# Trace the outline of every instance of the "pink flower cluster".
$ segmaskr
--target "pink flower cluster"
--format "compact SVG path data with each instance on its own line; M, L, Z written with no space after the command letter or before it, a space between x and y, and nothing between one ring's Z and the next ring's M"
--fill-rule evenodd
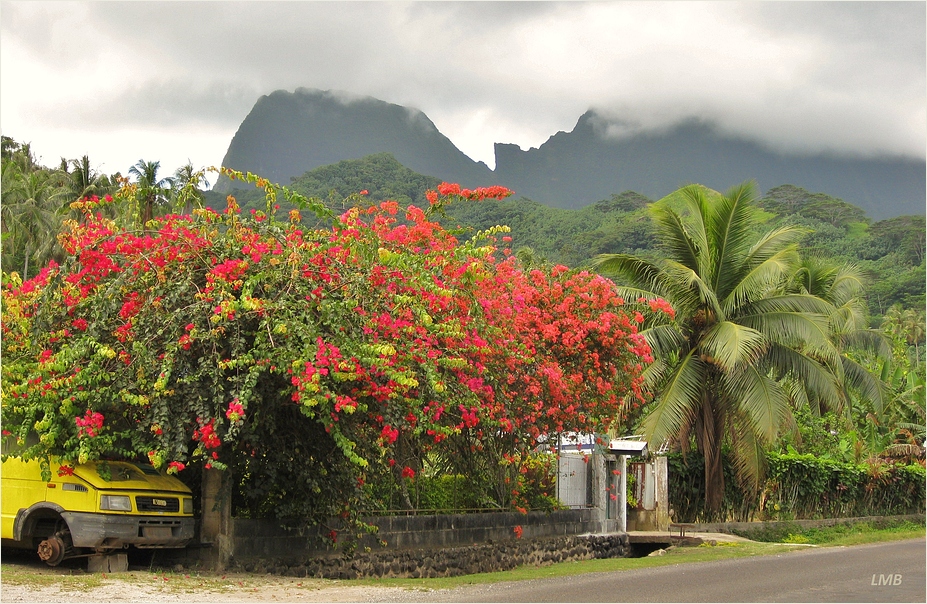
M237 398L230 402L225 416L233 422L237 422L245 417L245 413L242 405L238 402Z
M78 427L78 435L81 436L95 437L103 427L104 417L101 413L93 412L88 409L83 417L75 417L75 422Z

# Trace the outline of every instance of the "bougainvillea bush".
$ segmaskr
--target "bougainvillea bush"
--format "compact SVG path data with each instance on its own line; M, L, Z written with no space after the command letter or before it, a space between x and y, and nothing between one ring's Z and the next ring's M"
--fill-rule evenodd
M387 488L405 492L423 472L468 476L485 504L509 509L522 507L520 480L542 435L565 431L600 432L636 413L643 400L641 370L650 360L649 348L636 333L640 322L672 311L659 301L621 301L606 278L561 267L527 271L496 241L507 231L502 226L462 242L428 217L445 203L505 197L509 192L501 187L468 190L447 183L428 194L432 209L402 208L390 200L370 205L360 193L347 200L353 207L337 217L322 206L249 174L224 172L266 189L267 211L242 214L231 196L224 213L202 208L191 215L168 215L148 223L144 231L126 231L100 216L97 199L82 199L83 220L70 222L59 238L71 257L24 283L6 275L3 290L2 418L4 441L16 455L43 460L56 455L67 467L90 460L122 458L146 460L184 478L203 468L229 471L236 487L236 513L253 516L323 518L377 508L376 496ZM276 204L280 195L303 210L280 212Z

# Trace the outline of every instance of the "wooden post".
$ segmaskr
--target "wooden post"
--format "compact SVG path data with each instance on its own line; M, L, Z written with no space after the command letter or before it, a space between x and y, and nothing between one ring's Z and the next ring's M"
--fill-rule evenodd
M618 488L619 492L618 504L619 508L619 517L618 530L622 532L627 532L627 455L619 455L619 484Z
M656 511L656 530L662 531L667 530L670 522L669 509L668 467L668 461L666 455L658 455L653 460L654 468Z
M230 482L228 472L214 469L204 469L202 484L202 514L200 536L201 543L211 545L206 554L207 563L218 571L224 570L228 566L232 553L231 493Z

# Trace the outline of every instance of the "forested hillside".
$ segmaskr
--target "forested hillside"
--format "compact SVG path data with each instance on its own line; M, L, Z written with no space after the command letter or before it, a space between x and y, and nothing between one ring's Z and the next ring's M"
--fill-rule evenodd
M804 253L857 263L870 276L868 303L873 317L881 316L894 304L919 309L925 307L925 216L905 216L874 222L859 208L825 193L808 191L796 186L785 184L769 190L759 203L768 212L765 225L771 228L787 224L803 226L809 230L801 245ZM553 208L517 195L506 200L451 206L440 220L447 227L461 227L481 231L496 225L511 226L512 249L532 256L537 260L577 267L584 266L596 255L606 253L658 254L649 207L656 202L632 191L620 192L579 210ZM424 191L440 183L438 179L417 174L404 167L389 154L384 153L314 169L293 180L292 187L306 196L328 199L337 204L350 194L366 190L370 201L393 199L402 203L426 204ZM241 204L254 203L257 210L263 203L260 192L244 190L238 194ZM224 204L224 195L208 192L207 197L216 208ZM670 203L671 195L661 203Z

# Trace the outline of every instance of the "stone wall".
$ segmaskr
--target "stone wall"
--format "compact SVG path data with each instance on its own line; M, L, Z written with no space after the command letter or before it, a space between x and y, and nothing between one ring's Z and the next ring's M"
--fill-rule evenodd
M232 569L255 573L269 573L289 576L340 579L351 579L365 577L395 577L424 578L445 577L510 570L522 565L542 566L556 563L601 558L624 557L629 551L627 534L623 534L570 536L534 539L510 539L504 542L455 547L418 549L384 549L380 551L360 551L351 559L335 556L275 559L232 560Z
M365 534L358 541L353 557L344 556L344 533L339 534L337 547L332 544L329 534L337 525L307 528L272 520L232 519L232 527L230 567L246 571L328 578L380 577L437 577L506 570L525 564L541 565L564 561L623 556L628 552L626 534L592 535L598 531L598 516L593 508L522 514L505 512L470 514L378 517L365 519L380 529L374 534Z
M521 538L526 539L576 535L600 532L593 509L521 513L514 512L376 517L364 519L379 528L375 534L361 536L358 545L358 550L447 548L516 540L515 527L521 526ZM341 556L341 547L332 547L329 532L336 530L339 542L343 542L346 537L335 520L326 526L302 527L297 523L282 523L276 520L232 519L231 557L238 561L253 559L301 560L311 556Z
M389 552L452 550L474 546L507 544L591 534L602 535L624 534L616 529L617 520L609 517L606 510L606 487L608 483L603 454L593 454L590 459L592 504L587 508L523 514L511 512L417 516L409 515L368 518L367 522L380 528L377 533L361 535L356 554L376 554ZM354 541L336 519L317 527L305 527L298 523L283 524L276 520L235 519L230 517L229 490L222 488L222 480L203 480L203 502L214 501L214 505L204 505L195 543L180 551L165 552L161 556L164 562L220 570L233 566L241 567L266 562L273 566L287 569L302 566L308 574L307 563L315 559L326 560L325 566L336 566L332 560L345 557L344 543ZM337 545L333 548L331 536L337 537Z

